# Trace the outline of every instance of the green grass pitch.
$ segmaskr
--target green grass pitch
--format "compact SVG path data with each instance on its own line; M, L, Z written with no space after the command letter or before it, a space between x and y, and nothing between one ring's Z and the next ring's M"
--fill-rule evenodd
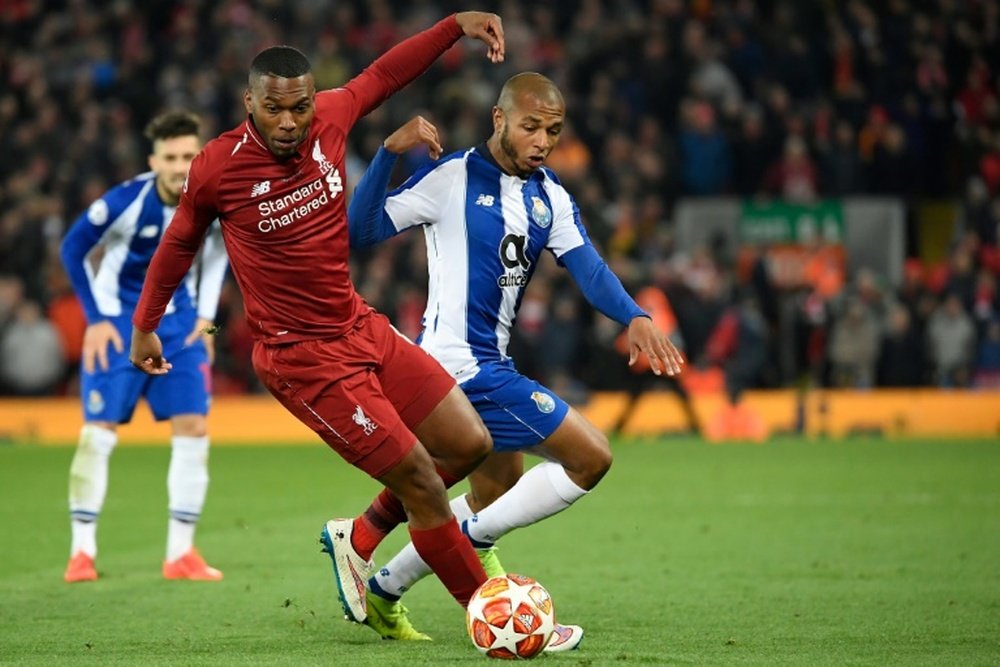
M559 619L585 626L587 635L579 652L540 658L547 665L999 665L1000 656L1000 442L811 441L788 439L764 445L713 446L690 440L615 441L615 466L595 492L561 515L505 537L500 554L509 569L536 577L551 590ZM71 585L60 579L68 555L67 478L72 448L0 447L0 664L341 665L487 664L464 635L464 616L435 579L424 580L406 599L416 625L436 638L433 643L383 643L369 629L342 621L327 556L320 553L317 537L323 521L335 515L355 515L378 488L321 445L293 447L218 447L212 451L212 486L197 540L208 561L226 572L223 583L163 582L159 575L165 540L167 448L121 448L113 455L109 496L99 528L98 583ZM376 554L380 563L402 544L406 532L398 529Z

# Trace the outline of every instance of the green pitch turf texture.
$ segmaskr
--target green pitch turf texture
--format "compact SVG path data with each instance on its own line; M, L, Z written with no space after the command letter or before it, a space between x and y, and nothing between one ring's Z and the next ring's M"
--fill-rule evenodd
M548 665L1000 665L1000 444L993 442L778 441L770 444L713 446L690 440L614 442L615 466L596 492L562 515L504 538L501 554L508 569L536 577L551 590L560 620L586 626L586 639L578 652L540 658ZM164 545L167 448L121 448L113 455L109 496L99 528L99 582L68 586L61 579L68 553L67 474L73 449L3 446L0 458L0 664L339 665L487 664L466 639L463 614L434 579L424 580L406 599L416 625L436 638L433 643L391 643L341 618L327 556L320 553L317 535L327 517L358 513L378 487L318 445L291 447L216 447L212 453L212 486L197 540L209 562L226 572L222 583L164 582L159 574ZM399 530L378 551L379 563L402 544L406 531Z

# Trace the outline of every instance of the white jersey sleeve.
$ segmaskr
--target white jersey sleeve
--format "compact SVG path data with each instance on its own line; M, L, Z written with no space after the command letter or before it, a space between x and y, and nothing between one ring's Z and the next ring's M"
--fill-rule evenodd
M215 320L222 286L228 265L228 259L221 233L221 227L217 219L209 229L203 244L200 261L200 276L197 293L197 314L199 318L211 321Z
M397 231L403 231L414 226L434 224L442 218L442 206L447 204L454 196L457 188L464 191L464 162L462 153L456 153L435 164L433 168L420 170L412 176L401 186L387 195L384 209L389 215Z
M561 184L551 179L545 179L544 188L550 200L553 211L553 218L552 227L546 247L558 258L573 249L590 242L580 220L579 211L572 197Z

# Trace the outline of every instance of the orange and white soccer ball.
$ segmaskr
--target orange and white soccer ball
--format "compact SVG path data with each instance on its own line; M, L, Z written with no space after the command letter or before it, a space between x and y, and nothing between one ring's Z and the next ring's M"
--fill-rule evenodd
M494 577L483 583L473 595L467 608L467 629L474 646L489 657L511 659L528 659L540 654L548 643L553 632L555 621L554 609L551 597L546 589L532 578L516 574L508 574L503 577Z

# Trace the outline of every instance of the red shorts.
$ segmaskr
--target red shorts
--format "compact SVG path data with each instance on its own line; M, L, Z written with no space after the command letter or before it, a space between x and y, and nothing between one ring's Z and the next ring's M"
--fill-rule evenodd
M256 373L270 392L293 414L316 433L348 462L376 478L386 473L408 453L418 440L411 431L441 402L456 382L429 354L396 331L384 315L372 311L361 316L351 331L339 338L303 341L284 345L255 344L252 357Z

